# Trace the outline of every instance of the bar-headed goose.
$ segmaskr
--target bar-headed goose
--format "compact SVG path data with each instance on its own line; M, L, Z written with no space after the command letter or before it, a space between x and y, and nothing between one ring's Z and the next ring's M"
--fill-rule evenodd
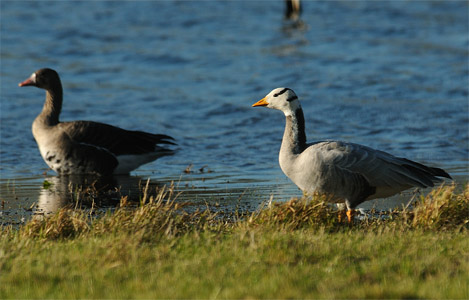
M166 148L161 145L174 145L170 136L159 134L153 134L140 131L131 131L101 123L86 121L60 122L59 115L61 111L63 96L61 81L57 72L51 69L45 68L37 71L18 86L35 86L46 90L46 98L42 111L33 122L32 129L33 134L43 158L50 168L60 174L98 174L102 175L115 174L126 174L143 164L150 162L160 157L173 154L173 150Z
M279 155L279 161L282 171L303 191L330 195L335 202L346 202L349 223L352 219L353 210L357 205L365 201L377 198L385 198L412 187L432 187L435 183L443 181L439 177L452 178L443 169L428 167L408 159L396 157L388 153L357 144L338 141L324 141L307 144L306 140L304 115L298 98L294 91L288 88L276 88L252 106L264 106L282 111L286 117L286 125Z

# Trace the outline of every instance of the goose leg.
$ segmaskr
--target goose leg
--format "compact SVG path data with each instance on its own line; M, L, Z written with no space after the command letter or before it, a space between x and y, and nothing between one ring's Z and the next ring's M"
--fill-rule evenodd
M338 218L339 223L341 223L345 220L346 216L346 213L347 209L344 203L336 203L337 208Z
M353 217L355 214L355 210L353 209L348 209L346 213L348 221L348 223L352 223L353 219Z
M339 223L342 223L345 218L345 210L339 210L338 213L338 219Z
M348 223L352 223L354 215L355 215L355 211L354 207L353 207L348 199L347 198L345 202L347 209L346 214L348 222Z

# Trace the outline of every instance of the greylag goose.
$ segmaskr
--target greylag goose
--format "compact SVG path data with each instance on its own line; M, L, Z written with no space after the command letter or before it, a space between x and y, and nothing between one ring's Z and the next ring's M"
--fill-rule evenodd
M352 222L353 210L359 203L376 198L385 198L412 187L433 187L435 183L441 182L441 177L451 178L449 174L442 169L429 167L407 159L396 157L388 153L357 144L338 141L323 141L307 144L306 140L304 115L298 98L294 91L288 88L276 88L259 101L252 105L253 107L262 106L282 111L286 118L286 125L279 155L279 163L282 170L303 192L325 194L331 196L333 202L346 202L348 222Z
M131 131L98 122L84 121L60 122L59 117L61 110L63 98L63 92L61 83L58 73L51 69L45 68L35 72L27 79L19 84L20 87L27 86L34 86L46 90L46 98L42 111L33 122L32 129L33 135L37 143L42 157L49 167L59 174L97 174L101 175L120 174L127 174L141 165L155 160L160 157L173 154L173 150L164 147L161 145L174 145L170 136L159 134L153 134L140 131Z

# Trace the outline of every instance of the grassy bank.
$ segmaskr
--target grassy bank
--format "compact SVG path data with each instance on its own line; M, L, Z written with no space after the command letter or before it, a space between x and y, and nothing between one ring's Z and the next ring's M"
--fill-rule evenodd
M314 200L298 199L286 203L269 205L256 212L241 216L223 217L209 211L186 213L181 204L162 200L172 197L165 189L154 199L145 199L138 208L131 208L123 201L122 206L113 213L98 217L88 212L63 210L49 219L32 221L18 230L4 229L0 239L0 298L309 298L469 298L469 185L461 192L455 192L454 185L437 189L418 200L414 210L397 212L385 218L356 221L353 226L339 222L336 212L323 202L323 197Z

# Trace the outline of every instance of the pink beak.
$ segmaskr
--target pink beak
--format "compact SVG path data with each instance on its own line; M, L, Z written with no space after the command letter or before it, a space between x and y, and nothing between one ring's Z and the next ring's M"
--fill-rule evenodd
M32 74L29 78L18 84L19 87L35 85L36 83L36 74Z

